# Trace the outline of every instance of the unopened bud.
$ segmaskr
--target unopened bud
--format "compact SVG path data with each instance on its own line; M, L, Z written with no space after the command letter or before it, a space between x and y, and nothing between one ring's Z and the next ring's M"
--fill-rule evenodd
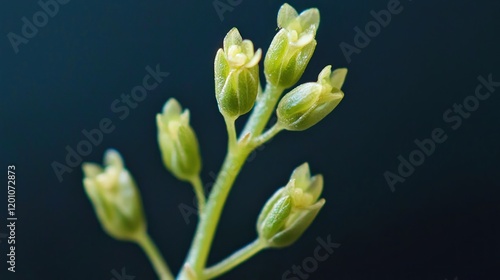
M340 88L342 86L347 70L345 69L338 69L331 73L331 66L327 66L321 72L318 77L318 81L307 83L300 85L285 95L280 101L278 105L277 112L278 120L285 129L293 131L299 131L304 130L316 124L333 111L343 98L344 94Z
M91 163L85 163L81 166L84 172L84 177L83 181L85 190L93 205L98 218L104 230L112 237L121 240L134 241L146 232L146 224L139 191L130 173L124 166L122 158L116 150L109 150L105 153L104 160L104 167Z
M216 97L220 112L226 117L236 118L241 115L245 114L251 110L255 102L259 87L259 68L258 64L261 58L262 53L261 48L254 52L253 42L247 40L243 40L237 29L235 27L229 31L224 40L224 45L223 49L219 49L216 56L214 65L215 79L215 87Z
M201 160L198 142L194 131L189 123L190 113L186 108L183 112L179 103L175 99L171 98L164 105L162 113L157 115L158 140L164 164L171 173L180 180L188 181L199 175L201 168Z
M279 189L266 203L260 213L257 223L257 230L261 239L265 240L270 247L284 247L290 245L300 238L303 233L309 226L315 218L325 203L325 199L319 199L323 186L323 179L321 175L311 177L307 163L295 169L287 185Z
M279 10L277 19L280 30L275 36L266 55L264 65L264 71L268 82L277 87L288 88L296 84L302 75L314 52L316 45L315 35L320 21L319 11L314 8L306 10L299 15L295 9L288 4L284 4Z

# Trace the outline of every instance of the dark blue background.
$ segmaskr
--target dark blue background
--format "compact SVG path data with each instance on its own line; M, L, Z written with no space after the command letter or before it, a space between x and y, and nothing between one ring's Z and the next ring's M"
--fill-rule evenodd
M260 208L275 189L284 184L293 168L305 161L309 161L313 173L324 173L326 206L312 226L297 243L286 249L265 251L226 275L221 279L281 279L284 272L313 254L319 236L342 244L308 279L393 279L500 279L499 166L500 87L455 131L442 119L445 111L474 93L478 76L492 74L494 80L500 80L499 1L402 1L403 11L348 63L339 47L340 42L352 44L356 26L363 28L372 18L370 11L384 9L389 1L290 1L299 11L314 5L320 9L322 18L317 36L318 47L302 81L312 81L326 64L349 68L343 103L320 124L304 132L283 132L266 146L245 166L227 203L210 258L210 264L220 260L255 237L255 221ZM276 17L281 1L243 1L220 20L211 1L85 1L71 0L15 54L6 35L11 31L20 35L23 15L30 19L40 8L35 1L4 1L0 13L0 97L1 169L6 170L8 164L15 164L17 172L17 271L14 277L6 272L6 239L0 245L0 279L112 279L111 270L123 268L137 279L154 279L154 272L138 246L114 241L101 230L81 184L82 174L79 168L65 175L61 184L50 167L53 161L64 162L66 145L73 147L84 138L81 131L96 128L102 118L109 117L117 128L83 160L100 162L105 148L114 147L120 151L141 189L150 232L172 268L176 271L181 265L195 229L195 216L187 226L178 209L179 203L192 204L193 194L189 186L174 179L163 167L156 141L155 115L169 97L174 97L191 110L192 122L200 142L203 159L202 177L206 183L212 182L211 173L217 173L225 153L226 139L224 123L218 111L213 91L213 58L226 32L233 26L265 51L276 31ZM431 131L438 127L444 128L449 138L403 183L398 184L392 193L383 177L384 171L396 172L399 154L405 157L416 148L414 140L430 137ZM122 121L109 109L112 102L142 82L146 66L158 64L171 75ZM6 216L6 188L2 188L0 204L2 225Z

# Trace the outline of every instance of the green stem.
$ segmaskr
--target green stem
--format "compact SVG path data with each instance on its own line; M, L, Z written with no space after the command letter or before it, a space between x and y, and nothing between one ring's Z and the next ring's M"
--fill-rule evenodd
M234 181L246 159L249 153L248 149L237 148L234 153L229 152L219 173L216 181L207 203L205 209L200 218L194 239L186 261L189 269L193 271L198 277L197 279L201 279L202 272L205 266L218 223L225 203ZM177 279L191 279L190 274L185 267Z
M272 138L283 129L279 123L275 123L273 126L264 133L258 137L253 139L253 140L251 143L252 147L255 148L263 144L268 141Z
M237 140L235 125L235 119L233 118L224 117L224 119L226 126L228 134L228 151L230 152L234 150L236 148Z
M253 138L254 137L261 134L269 120L276 106L276 105L284 90L284 88L276 87L268 83L266 86L265 90L260 96L249 118L249 119L240 135L243 136L250 132Z
M139 237L137 241L138 244L143 250L151 262L156 273L161 280L173 280L174 278L169 268L158 249L154 243L149 235L146 233Z
M250 258L259 252L267 247L266 242L261 240L262 239L257 239L251 243L234 253L227 258L212 267L208 268L204 271L204 279L211 279L219 276L223 274L237 266Z
M196 195L198 204L199 214L201 215L205 206L206 200L206 198L204 192L202 183L199 175L190 180L190 182L192 185Z
M231 144L232 139L236 139L236 133L234 127L234 120L225 119L229 137L229 149L221 169L209 197L205 208L201 215L191 247L187 257L186 263L178 276L179 280L195 280L203 279L203 273L223 208L233 184L243 165L246 159L254 147L251 145L237 145L236 140ZM249 132L251 132L253 138L261 134L267 123L284 89L267 84L266 89L259 99L241 135L243 136Z

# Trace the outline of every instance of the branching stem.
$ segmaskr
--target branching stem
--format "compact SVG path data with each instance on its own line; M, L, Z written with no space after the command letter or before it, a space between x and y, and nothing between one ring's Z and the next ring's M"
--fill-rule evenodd
M233 120L225 118L229 138L228 142L228 152L209 197L205 208L200 217L193 242L187 257L186 264L178 277L179 280L204 280L203 274L211 247L224 205L235 180L248 156L256 146L252 144L253 140L246 145L237 145L236 137L236 133ZM250 132L254 140L261 134L269 120L284 89L267 84L265 92L260 97L256 104L252 113L241 135ZM275 129L270 129L271 132L265 138L270 138L280 130ZM193 279L193 272L195 276Z
M204 272L204 279L211 279L219 276L232 269L250 258L262 250L266 248L266 242L259 239L256 240L244 247L234 253L222 261L215 265L206 269Z

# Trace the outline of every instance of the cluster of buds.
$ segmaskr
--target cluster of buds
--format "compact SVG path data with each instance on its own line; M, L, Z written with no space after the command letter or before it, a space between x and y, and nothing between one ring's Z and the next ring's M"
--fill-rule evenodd
M287 185L279 189L265 204L258 218L257 225L257 231L261 239L265 240L269 247L283 247L291 245L298 239L313 221L325 203L325 199L319 199L323 188L323 179L322 175L318 175L311 177L308 164L305 163L294 170Z
M299 14L295 9L287 4L283 4L278 13L277 22L280 29L274 38L265 57L264 68L267 83L276 88L285 89L294 86L301 77L313 54L317 43L315 39L320 20L319 11L314 8L308 9ZM253 42L243 39L237 29L233 28L226 36L222 48L218 50L214 63L215 73L215 91L219 109L223 116L235 119L251 110L254 104L260 88L258 64L262 55L261 49L254 52ZM293 131L304 130L314 125L329 114L340 102L344 95L341 89L348 70L344 68L331 71L331 66L327 66L320 73L317 82L306 83L298 86L283 97L278 105L277 114L280 125L285 129Z
M332 71L332 66L327 66L319 73L317 81L302 84L294 88L279 100L284 90L293 86L299 81L313 54L317 43L315 38L320 19L319 10L312 8L299 13L288 4L284 4L279 11L277 19L279 30L272 41L264 61L264 73L270 89L277 89L275 98L261 99L275 102L256 108L268 108L271 114L279 99L276 111L279 128L294 131L299 131L307 129L319 122L335 109L344 97L342 87L347 74L347 69L343 68ZM97 164L87 163L83 164L85 190L93 205L100 223L106 232L113 237L120 240L136 241L146 233L146 224L139 192L135 183L118 152L110 150L105 153L103 167ZM310 176L309 165L305 163L295 169L286 185L275 192L262 209L257 222L257 231L260 239L269 247L285 247L295 242L310 225L324 205L326 200L320 198L323 187L323 175ZM234 120L250 111L254 106L261 88L259 77L259 63L262 57L262 49L254 50L254 44L249 40L243 40L238 30L234 27L225 36L222 47L217 52L214 65L215 79L215 93L220 113L228 120ZM183 109L177 100L171 98L165 104L161 113L156 116L158 132L158 141L165 167L179 180L193 182L200 177L201 159L197 137L190 123L190 110Z

